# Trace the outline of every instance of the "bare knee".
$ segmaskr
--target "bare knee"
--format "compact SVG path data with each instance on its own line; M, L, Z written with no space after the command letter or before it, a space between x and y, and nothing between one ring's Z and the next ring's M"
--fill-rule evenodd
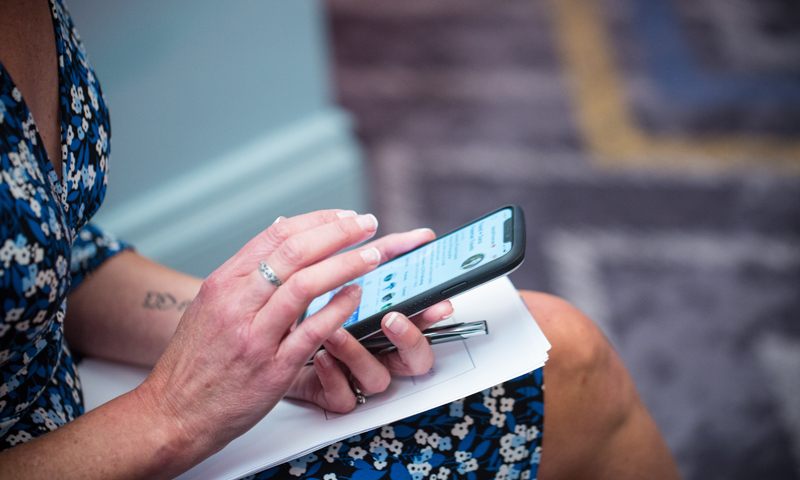
M545 293L526 291L521 291L520 294L532 315L552 345L547 365L556 375L584 383L590 378L599 374L609 367L610 356L615 355L612 348L602 333L589 318L565 300Z
M547 294L523 291L521 295L533 316L552 345L544 370L545 388L545 417L542 468L542 478L558 478L563 475L552 475L553 472L568 473L565 478L579 478L578 466L591 464L590 458L599 451L598 445L621 428L632 411L640 401L629 375L606 338L588 317L564 300Z
M632 381L623 364L605 337L588 317L564 300L546 294L533 292L520 292L531 313L552 345L549 359L544 368L545 388L545 410L543 448L539 479L570 478L615 479L638 478L680 478L674 462L656 426L639 397Z

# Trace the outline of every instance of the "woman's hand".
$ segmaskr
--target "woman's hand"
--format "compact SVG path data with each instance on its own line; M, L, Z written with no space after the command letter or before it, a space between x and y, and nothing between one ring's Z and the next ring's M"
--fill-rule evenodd
M360 299L360 287L353 285L343 289L320 311L294 328L295 322L312 299L374 269L390 246L409 243L408 237L431 237L430 231L411 232L401 240L385 241L337 255L343 249L363 241L374 235L378 223L372 215L356 216L354 212L330 210L282 219L251 241L232 258L206 279L199 293L184 314L173 339L149 377L136 391L142 407L159 419L165 435L177 441L170 442L193 464L218 450L262 419L287 392L305 363L326 339L334 333L357 307ZM264 259L284 284L278 289L264 278L257 267Z
M381 324L384 335L398 348L395 352L374 356L343 328L338 329L323 343L325 350L318 351L314 358L314 366L304 369L286 396L315 403L328 410L336 412L348 412L356 406L355 385L365 396L381 392L388 387L392 374L408 376L425 374L431 368L434 358L433 351L421 332L439 321L449 317L453 311L451 303L445 300L410 318L395 312L390 313L383 317ZM390 235L368 244L381 252L381 257L387 261L434 239L436 235L429 229L419 229L408 233Z
M355 310L361 297L357 287L344 288L327 306L296 327L292 328L310 300L376 268L380 258L390 258L433 239L433 232L424 229L389 237L337 256L338 251L372 237L378 224L374 218L332 209L282 220L260 234L206 280L180 322L174 336L148 378L136 389L112 400L48 434L0 453L1 477L72 478L174 478L217 451L263 418L294 383L306 362ZM419 329L409 323L405 333L391 337L404 353L382 358L380 368L398 372L418 370L429 346L414 347ZM114 275L94 278L110 286L125 285L131 276L142 277L124 261ZM136 351L137 337L127 330L102 347L116 354L116 350ZM412 319L423 329L453 309L445 302ZM277 289L261 275L257 265L264 259L285 283ZM177 287L187 279L163 274L160 270L148 269L166 289ZM365 369L353 366L359 384L368 390L370 365ZM348 362L366 352L348 355L352 338L336 352ZM142 289L136 286L132 299L141 298ZM323 402L335 393L322 394ZM151 284L139 278L138 286ZM143 335L152 329L140 326ZM114 310L100 308L97 314ZM389 327L404 324L396 320Z
M397 347L397 351L376 356L372 354L344 329L340 328L323 343L325 350L321 350L314 356L314 366L303 370L287 396L313 402L328 410L336 412L348 412L356 406L356 396L352 386L356 387L365 395L380 393L388 387L392 374L408 376L424 374L430 370L434 359L433 351L417 324L422 323L430 325L443 318L434 312L452 310L449 302L444 302L414 317L415 322L396 312L389 313L382 319L382 329L387 338Z

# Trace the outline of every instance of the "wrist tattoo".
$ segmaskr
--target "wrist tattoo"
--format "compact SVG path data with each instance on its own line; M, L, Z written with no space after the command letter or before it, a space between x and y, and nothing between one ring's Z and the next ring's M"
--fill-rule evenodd
M159 292L151 291L146 293L146 297L142 306L147 309L153 309L165 311L168 310L173 310L184 311L192 301L190 300L179 302L170 293L164 292Z

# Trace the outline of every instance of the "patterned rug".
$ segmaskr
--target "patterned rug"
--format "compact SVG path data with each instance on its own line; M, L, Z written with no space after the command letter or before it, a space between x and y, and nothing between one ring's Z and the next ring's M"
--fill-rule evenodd
M355 116L368 159L373 207L384 233L427 225L442 233L503 204L515 202L524 208L529 228L526 264L511 276L517 287L547 291L563 296L587 312L605 332L625 362L687 479L800 479L800 253L800 4L791 0L436 0L369 0L329 0L339 102Z

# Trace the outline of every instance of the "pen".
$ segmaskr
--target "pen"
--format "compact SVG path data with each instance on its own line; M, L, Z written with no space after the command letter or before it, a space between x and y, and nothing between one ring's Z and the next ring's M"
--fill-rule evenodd
M451 342L488 334L488 326L486 320L474 322L462 323L431 328L424 331L423 335L431 346L432 345ZM377 354L389 353L396 350L396 347L391 343L387 337L382 335L377 337L364 339L360 342L370 353ZM306 366L313 365L313 358L306 363Z

